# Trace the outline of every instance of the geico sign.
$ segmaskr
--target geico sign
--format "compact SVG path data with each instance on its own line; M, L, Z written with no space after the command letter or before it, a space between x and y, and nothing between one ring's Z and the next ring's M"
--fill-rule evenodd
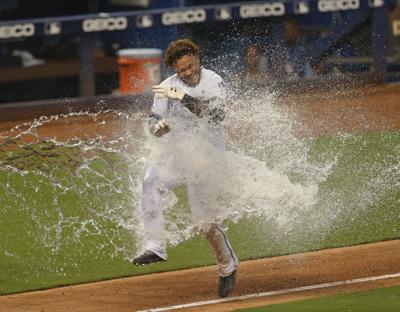
M30 37L34 35L35 33L35 28L34 24L30 23L25 23L27 24L18 24L7 26L1 26L0 29L0 38L2 39L11 38Z
M110 31L118 30L122 30L126 29L128 25L128 21L126 17L118 17L116 18L106 18L88 19L83 21L82 27L84 32Z
M243 18L261 17L268 16L281 16L285 14L285 8L284 3L278 2L274 3L272 3L248 5L244 5L240 6L240 16Z
M360 5L360 4L359 0L320 0L318 3L318 8L320 12L338 11L341 10L352 10L359 9Z
M171 25L188 23L203 22L206 20L206 11L203 9L195 9L193 10L180 11L172 12L166 12L162 14L162 24L165 25Z

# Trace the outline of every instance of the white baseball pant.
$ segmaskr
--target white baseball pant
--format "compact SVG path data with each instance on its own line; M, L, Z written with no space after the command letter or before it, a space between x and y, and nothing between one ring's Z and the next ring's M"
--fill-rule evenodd
M142 210L144 226L144 249L152 251L165 260L167 259L166 244L167 245L164 215L162 209L162 192L168 191L185 182L181 175L177 174L175 178L168 177L163 176L162 171L155 167L150 167L147 171L143 181ZM200 186L195 183L186 182L189 202L192 214L193 221L197 224L201 226L203 235L208 241L216 257L219 275L223 277L231 274L238 267L238 260L227 237L224 232L219 226L212 222L213 212L213 198L204 186Z

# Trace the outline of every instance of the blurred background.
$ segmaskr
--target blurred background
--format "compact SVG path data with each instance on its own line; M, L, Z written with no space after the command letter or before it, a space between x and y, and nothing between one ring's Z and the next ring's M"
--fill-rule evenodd
M379 83L398 81L400 65L400 6L397 0L289 0L261 1L165 0L74 0L66 1L35 0L2 0L0 6L0 104L19 102L96 96L107 97L145 93L150 85L159 82L172 72L163 67L162 54L171 40L187 37L199 44L203 52L202 59L204 66L218 72L229 82L237 86L258 85L280 87L311 81L324 83L333 77L347 77L351 79Z

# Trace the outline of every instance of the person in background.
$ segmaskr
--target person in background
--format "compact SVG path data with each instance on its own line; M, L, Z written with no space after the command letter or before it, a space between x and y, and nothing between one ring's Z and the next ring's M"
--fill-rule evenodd
M286 58L286 63L285 68L288 79L298 78L305 77L310 77L314 74L309 62L307 55L306 48L306 38L298 22L293 18L289 18L284 24L284 38Z
M243 75L243 79L245 83L252 83L263 82L268 80L267 67L266 61L261 49L257 44L252 44L247 46L245 50L244 61L245 59L245 65Z

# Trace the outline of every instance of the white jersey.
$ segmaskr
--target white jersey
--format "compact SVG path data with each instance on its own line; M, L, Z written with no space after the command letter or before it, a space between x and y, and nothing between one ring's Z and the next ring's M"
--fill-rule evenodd
M194 86L188 86L175 74L171 76L162 82L161 85L167 85L177 87L184 91L187 94L197 99L208 102L209 108L223 108L224 102L226 98L226 88L223 79L213 71L202 68L200 74L200 80L198 84ZM194 114L184 107L181 102L170 100L166 98L155 95L151 112L164 118L168 115L184 115L189 116Z
M182 139L187 138L189 134L195 133L220 148L224 148L223 128L222 124L209 123L208 117L200 118L193 113L178 100L172 100L155 94L151 112L167 120L172 129L166 139L183 141ZM200 75L200 79L198 84L194 86L188 86L175 74L163 81L160 85L165 85L177 87L184 91L187 95L205 102L209 109L219 108L223 110L226 97L226 88L223 79L213 71L201 68Z

